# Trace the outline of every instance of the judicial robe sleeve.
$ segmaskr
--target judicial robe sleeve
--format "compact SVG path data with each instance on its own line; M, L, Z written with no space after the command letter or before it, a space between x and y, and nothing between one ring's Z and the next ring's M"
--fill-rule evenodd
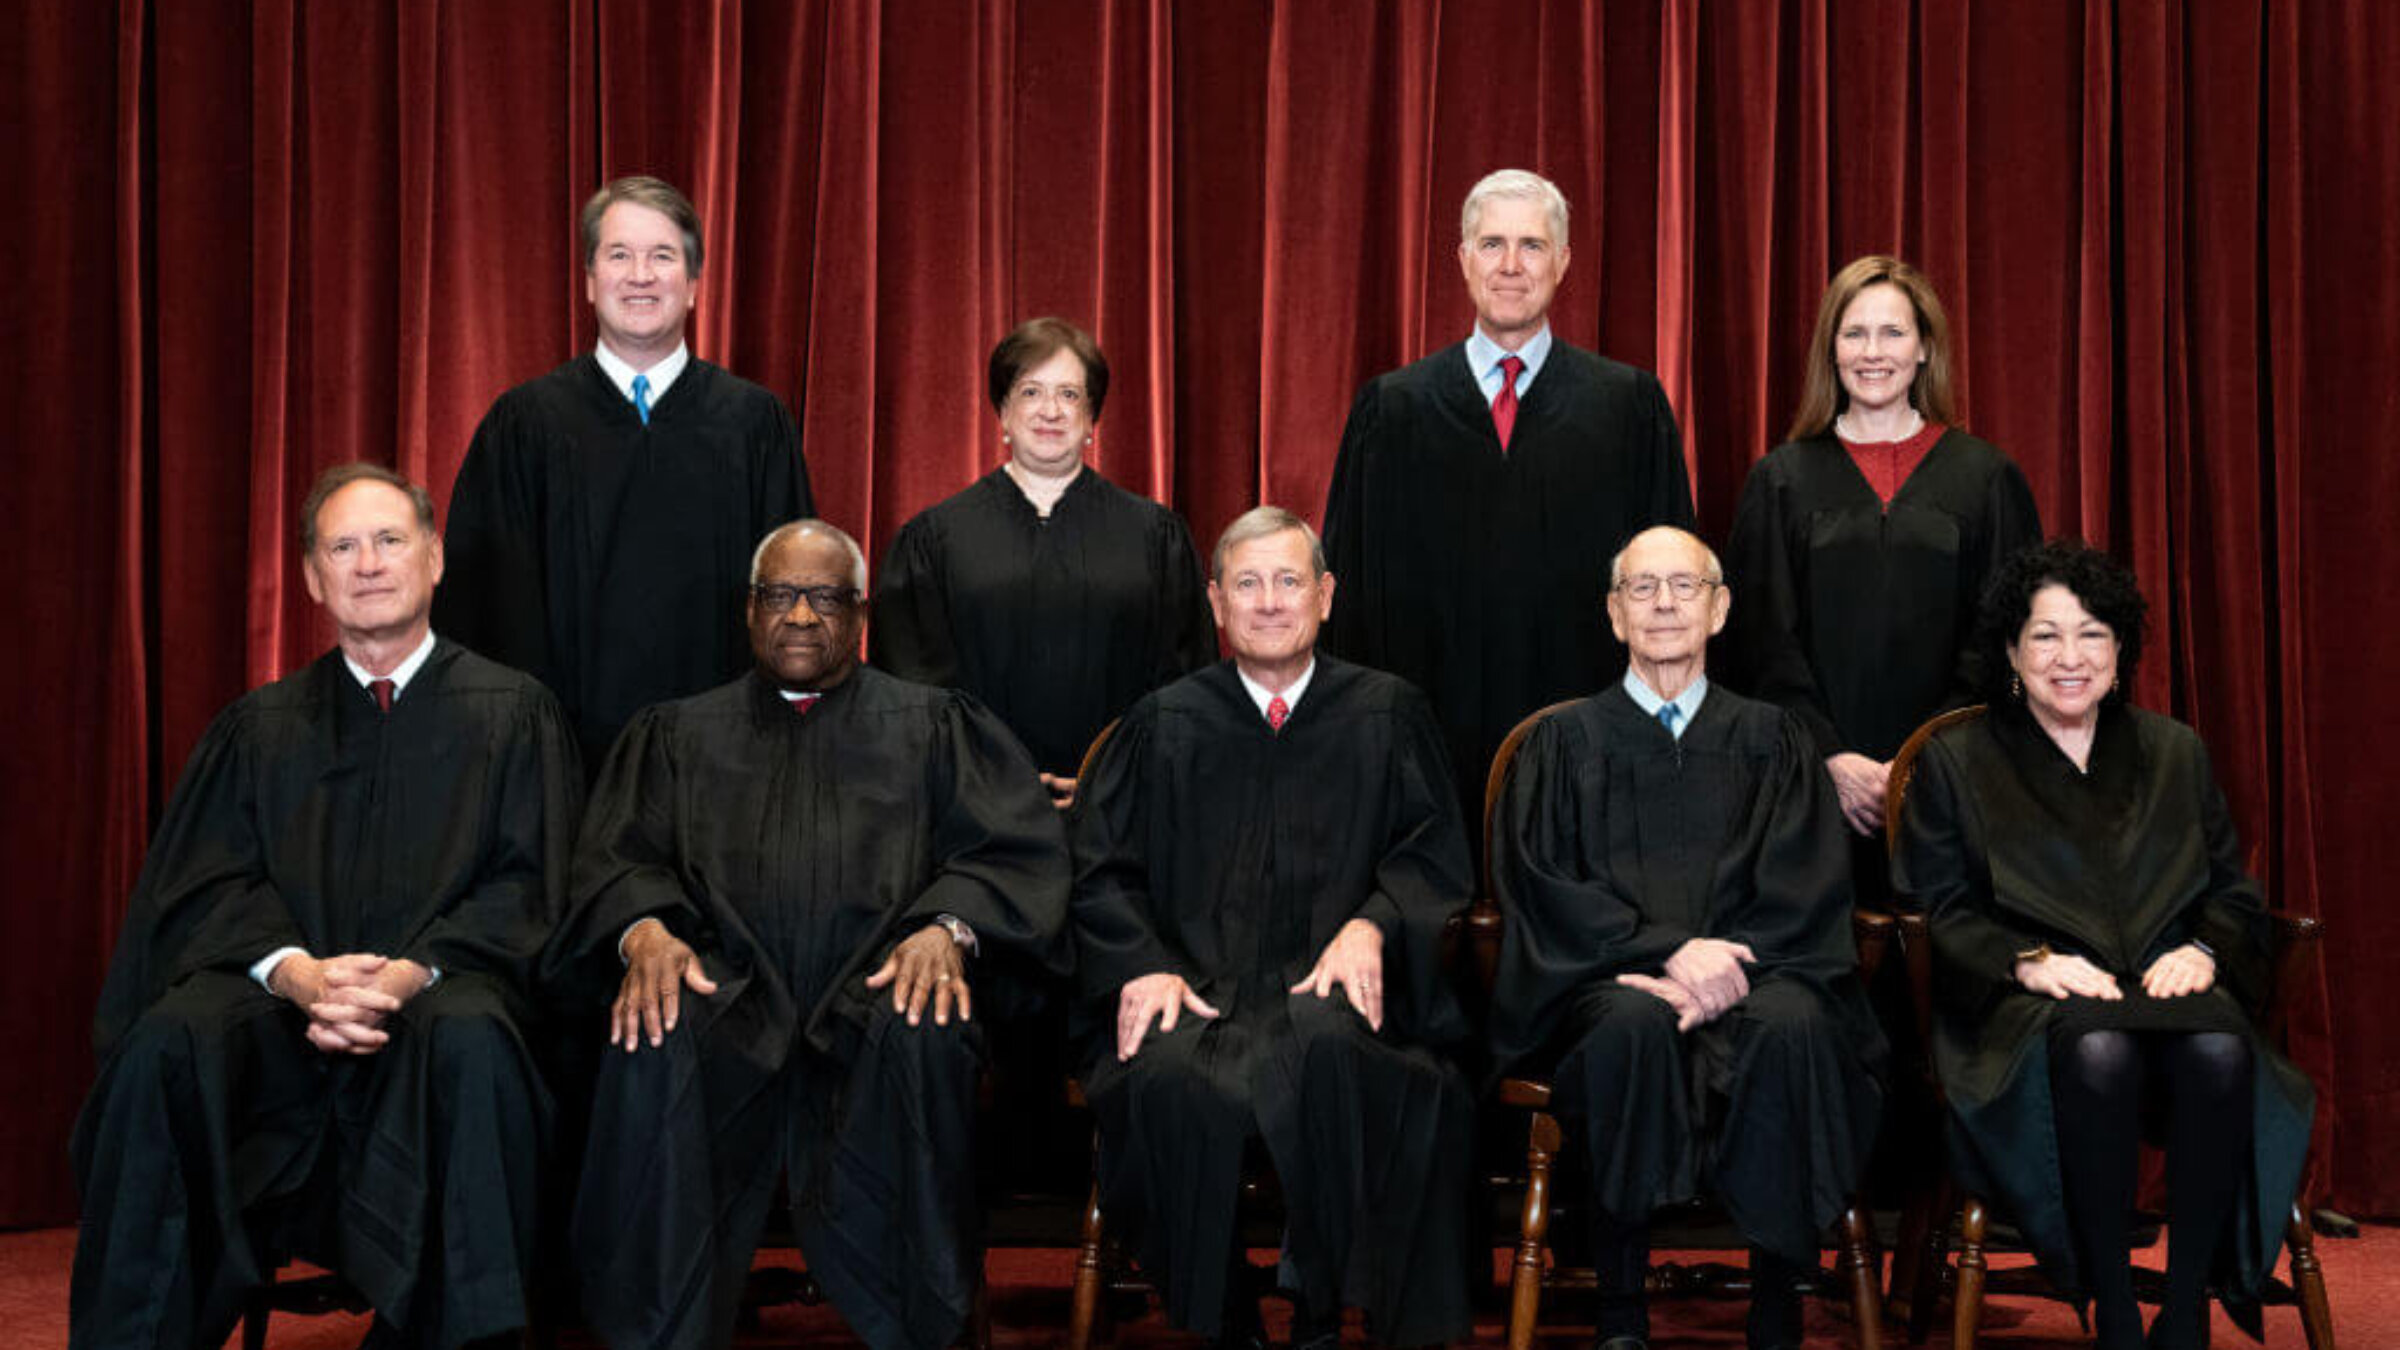
M769 531L785 523L815 515L811 484L794 415L780 397L767 397L764 425L754 428L751 440L755 462L752 481L754 485L753 538L763 538Z
M1935 997L1969 1015L1990 1007L1998 998L2017 989L2014 955L2042 941L1991 903L1988 865L1981 842L1986 832L1965 818L1974 808L1951 750L1937 737L1921 751L1908 787L1892 869L1896 893L1910 897L1927 915L1930 936L1942 970Z
M906 680L950 689L962 684L962 668L954 637L937 527L922 514L905 524L895 539L876 581L874 607L869 630L869 660L875 667Z
M617 944L630 924L653 916L705 958L720 945L712 916L685 879L674 821L678 768L675 742L666 724L671 709L665 704L638 713L612 749L594 787L573 862L570 907L543 955L546 981L575 1000L600 1004L612 998L624 971Z
M1113 1001L1126 982L1151 973L1174 973L1200 988L1206 977L1153 923L1150 891L1149 804L1144 775L1156 729L1156 700L1147 699L1125 714L1079 788L1069 820L1074 862L1073 921L1076 978L1082 1002L1113 1012Z
M1066 975L1072 954L1067 937L1068 863L1059 814L1042 789L1030 758L999 718L968 695L952 691L944 700L928 788L934 797L934 876L909 909L900 938L945 913L962 919L974 930L980 950L1001 949L1054 975Z
M170 801L135 888L96 1013L93 1044L101 1061L145 1010L182 977L203 969L243 972L267 954L287 946L307 947L307 938L270 880L264 848L248 805L249 749L245 736L246 704L238 703L218 716L194 751Z
M1754 805L1755 846L1729 851L1729 863L1720 867L1709 936L1750 945L1761 969L1799 975L1823 989L1855 970L1856 948L1850 924L1854 900L1850 851L1829 777L1823 772L1801 720L1786 711L1781 718L1776 751L1767 763Z
M2215 952L2217 979L2254 1018L2259 1017L2272 993L2273 926L2260 886L2243 869L2243 852L2237 829L2204 747L2194 746L2202 761L2197 777L2200 794L2199 815L2208 862L2209 886L2184 929L2171 934L2152 954L2153 959L2168 948L2197 938Z
M574 737L556 700L545 691L525 700L521 724L505 739L505 753L490 764L494 787L479 804L483 818L477 825L483 849L474 886L456 902L441 910L395 954L442 971L475 971L501 978L513 989L533 988L546 942L566 911L567 888L583 803L583 774Z
M1466 1038L1471 1030L1448 982L1443 961L1443 938L1450 920L1461 912L1471 887L1465 828L1440 730L1424 697L1410 690L1390 720L1392 738L1389 781L1391 831L1374 869L1374 887L1355 915L1371 922L1382 932L1387 1034L1403 1040L1446 1047Z
M1646 505L1646 521L1651 525L1670 525L1696 533L1697 519L1686 461L1682 452L1679 423L1659 381L1646 372L1638 372L1639 406L1635 414L1637 438L1648 446L1650 498Z
M1162 644L1153 667L1150 687L1158 687L1215 661L1220 653L1213 614L1207 599L1205 571L1193 538L1179 516L1161 511L1152 537L1153 553L1152 573L1159 585L1157 630Z
M546 557L547 485L543 476L545 430L537 419L526 416L531 399L514 391L494 403L477 427L453 485L444 535L445 579L435 593L433 623L437 631L485 657L534 675L553 690L562 687L551 640Z
M1733 675L1746 695L1787 708L1800 718L1821 760L1846 748L1811 665L1801 629L1805 612L1805 580L1797 572L1793 532L1806 526L1783 475L1767 459L1754 466L1745 483L1723 559L1734 589L1729 645Z
M1608 851L1600 752L1580 741L1565 716L1553 716L1539 723L1523 744L1494 815L1491 868L1505 921L1492 1015L1492 1036L1504 1062L1533 1052L1547 1041L1579 987L1625 973L1659 974L1667 958L1696 934L1679 925L1654 920L1619 887Z
M1329 572L1354 589L1367 583L1368 559L1377 545L1370 537L1371 516L1367 501L1372 458L1381 427L1380 380L1369 380L1357 393L1338 448L1323 519L1322 542ZM1364 603L1337 603L1324 625L1322 641L1326 648L1355 663L1382 670L1393 667Z
M1962 573L1956 613L1971 616L1979 613L1991 579L2013 554L2044 541L2038 510L2026 478L2014 462L2002 457L1996 471L1986 479L1979 537ZM1939 711L1966 706L1980 700L1979 691L1991 687L1984 670L1984 657L1980 643L1970 640L1961 643L1950 695Z

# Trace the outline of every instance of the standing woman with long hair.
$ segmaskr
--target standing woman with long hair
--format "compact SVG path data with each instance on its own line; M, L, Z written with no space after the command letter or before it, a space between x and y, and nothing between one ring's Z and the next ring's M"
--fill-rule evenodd
M1979 660L1970 641L1982 592L2001 561L2043 535L2026 477L2002 451L1960 428L1954 387L1956 354L1941 301L1924 275L1898 258L1863 256L1838 272L1824 294L1810 348L1803 395L1786 442L1755 465L1741 495L1725 561L1732 596L1726 682L1741 692L1792 709L1807 728L1837 790L1844 819L1854 834L1854 870L1863 903L1888 895L1881 822L1889 760L1914 728L1930 715L1973 698Z

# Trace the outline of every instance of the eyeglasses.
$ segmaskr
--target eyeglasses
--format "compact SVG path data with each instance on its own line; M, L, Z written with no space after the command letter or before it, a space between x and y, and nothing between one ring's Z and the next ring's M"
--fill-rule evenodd
M1716 580L1685 573L1680 573L1664 578L1648 574L1625 578L1614 588L1635 602L1649 602L1655 599L1663 584L1677 601L1692 601L1707 589L1721 583Z
M1011 401L1026 407L1032 407L1054 397L1061 406L1071 410L1081 406L1087 396L1083 386L1069 384L1054 386L1046 386L1037 382L1026 382L1015 387L1011 392Z
M751 587L752 598L770 614L786 614L804 597L816 615L827 618L840 617L855 605L860 595L858 588L846 586L797 586L785 584L758 584Z

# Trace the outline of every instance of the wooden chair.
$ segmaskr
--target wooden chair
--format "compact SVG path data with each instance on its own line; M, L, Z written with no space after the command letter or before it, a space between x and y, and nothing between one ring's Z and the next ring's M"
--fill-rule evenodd
M1071 1299L1067 1350L1088 1350L1107 1301L1118 1299L1148 1301L1156 1296L1156 1285L1141 1273L1109 1237L1102 1205L1098 1173L1099 1137L1096 1127L1093 1136L1093 1177L1084 1210ZM1241 1211L1246 1215L1272 1210L1280 1204L1280 1192L1264 1150L1255 1141L1245 1154L1241 1171ZM1087 781L1102 750L1119 723L1112 721L1097 734L1078 767L1078 785ZM1251 1281L1262 1294L1271 1286L1270 1273L1246 1266L1231 1272L1231 1278ZM1080 1081L1067 1084L1070 1102L1079 1108L1086 1105Z
M1972 1350L1976 1343L1986 1293L2025 1293L2064 1299L2032 1266L1994 1273L1986 1258L1992 1216L1984 1196L1961 1194L1946 1168L1936 1192L1904 1219L1892 1274L1894 1311L1905 1318L1910 1345L1924 1342L1944 1282L1952 1285L1953 1311L1952 1343L1959 1350ZM2292 1282L2270 1279L2263 1302L2298 1306L2309 1350L2334 1350L2329 1301L2304 1198L2296 1196L2285 1226ZM2274 993L2262 1015L2261 1030L2270 1043L2279 1042L2295 990L2323 933L2318 919L2275 912ZM1896 852L1907 792L1923 747L1940 732L1984 716L1985 707L1977 705L1937 715L1915 731L1891 761L1886 797L1886 839ZM1933 969L1929 928L1923 912L1910 905L1897 920L1915 1017L1924 1043L1931 1045ZM2164 1287L2161 1273L2136 1267L2136 1288L2154 1302ZM1928 1089L1947 1107L1929 1051L1925 1069ZM1950 1265L1950 1236L1954 1223L1959 1244L1954 1272Z
M1501 1104L1531 1112L1519 1240L1512 1261L1508 1350L1530 1350L1543 1294L1551 1290L1596 1288L1592 1270L1559 1268L1546 1260L1553 1176L1565 1135L1552 1106L1552 1083L1535 1077L1506 1077L1497 1088ZM1475 950L1475 964L1487 997L1496 972L1500 934L1505 920L1489 875L1493 815L1525 737L1545 718L1572 705L1572 700L1541 708L1521 721L1501 743L1487 777L1483 826L1485 848L1481 891L1467 919L1467 935ZM1851 1299L1862 1350L1880 1350L1880 1275L1868 1209L1855 1197L1840 1217L1836 1283ZM1737 1267L1710 1264L1688 1269L1671 1265L1654 1267L1644 1282L1652 1294L1736 1295L1748 1292L1747 1273ZM1873 975L1888 947L1893 926L1890 916L1862 910L1853 917L1862 978ZM1677 1211L1705 1212L1704 1206L1677 1206Z

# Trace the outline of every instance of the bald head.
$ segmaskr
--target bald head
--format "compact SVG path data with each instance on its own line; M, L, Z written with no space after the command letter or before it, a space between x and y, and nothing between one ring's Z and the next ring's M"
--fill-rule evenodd
M1612 559L1610 566L1610 584L1613 589L1628 576L1627 560L1639 552L1642 557L1652 559L1667 558L1674 562L1670 569L1688 572L1713 582L1721 582L1723 573L1718 557L1697 535L1678 527L1661 525L1637 533Z

